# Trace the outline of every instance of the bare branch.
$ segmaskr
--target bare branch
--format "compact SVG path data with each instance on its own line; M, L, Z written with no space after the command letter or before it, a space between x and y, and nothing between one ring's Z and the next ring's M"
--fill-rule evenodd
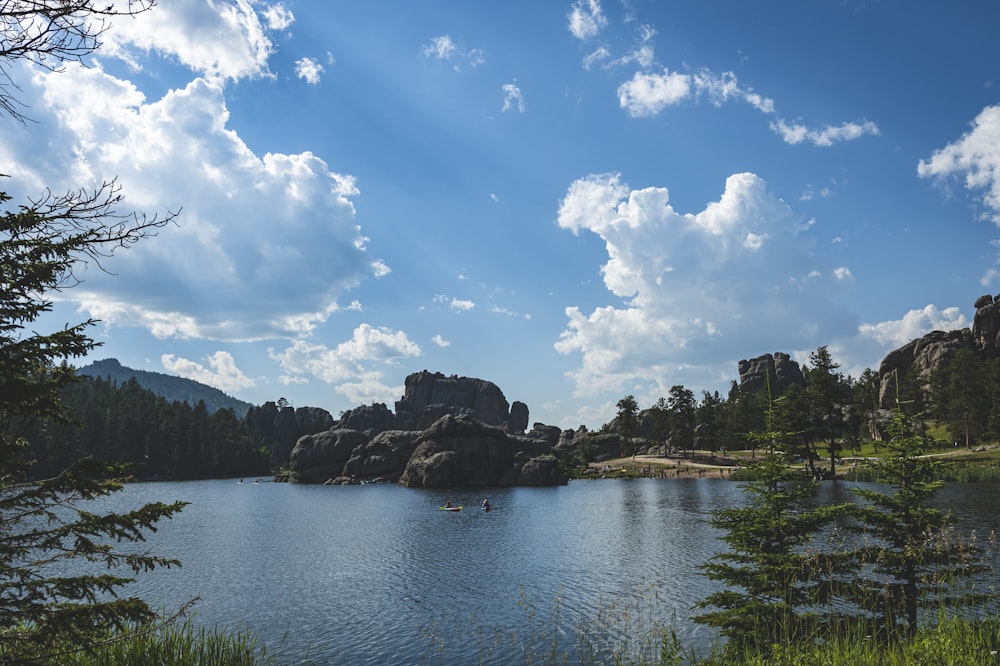
M134 17L154 7L157 0L0 0L0 113L5 113L22 122L27 119L20 110L23 104L16 99L20 89L9 73L9 64L24 59L55 72L67 61L83 62L84 58L100 48L102 35L111 27L111 19L115 17Z

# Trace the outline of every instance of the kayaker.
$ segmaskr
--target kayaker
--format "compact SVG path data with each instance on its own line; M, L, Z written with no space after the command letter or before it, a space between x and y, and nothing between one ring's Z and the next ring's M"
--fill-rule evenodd
M484 498L483 502L482 503L482 509L486 511L489 511L491 507L489 502L487 498Z
M450 499L446 501L445 508L452 508L452 503Z

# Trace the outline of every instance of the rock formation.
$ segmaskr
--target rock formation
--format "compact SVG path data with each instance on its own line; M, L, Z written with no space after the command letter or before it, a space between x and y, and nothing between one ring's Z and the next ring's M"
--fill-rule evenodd
M1000 296L983 295L975 301L976 310L972 329L966 328L950 331L933 331L889 353L882 361L879 368L880 390L880 404L883 409L890 409L895 406L897 378L911 375L924 385L929 383L932 371L940 364L947 362L961 349L969 349L984 358L993 358L1000 355Z
M793 361L788 354L778 352L774 354L767 354L748 360L740 360L738 366L741 391L751 394L766 390L768 375L771 382L770 388L773 398L781 395L793 384L804 387L806 383L805 378L797 362Z
M525 433L529 412L526 404L517 401L510 408L501 390L492 382L425 371L407 376L403 398L395 403L395 415L383 404L364 405L345 412L328 430L300 437L291 453L287 480L300 483L348 484L379 480L420 487L438 487L496 485L549 485L568 481L553 453L561 437L558 428L536 424L530 433Z
M299 483L321 483L333 478L340 476L354 449L367 443L369 439L361 432L345 429L331 429L326 431L304 436L299 439L291 453L290 460L290 480Z
M401 485L410 487L505 486L513 485L516 480L518 470L514 466L514 448L511 440L500 427L491 426L464 415L445 415L418 437L418 444L399 481Z
M424 429L446 414L469 416L488 425L501 426L510 420L510 407L501 390L492 382L468 377L446 376L440 373L431 373L425 370L408 376L405 381L404 395L395 405L396 421L399 426L408 429Z

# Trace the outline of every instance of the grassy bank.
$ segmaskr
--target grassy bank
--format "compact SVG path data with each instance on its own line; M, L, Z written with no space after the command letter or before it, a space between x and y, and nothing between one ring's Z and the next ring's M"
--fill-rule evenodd
M277 664L251 632L199 627L189 618L183 622L154 623L148 626L127 626L120 631L110 632L91 641L90 648L85 650L53 644L45 654L30 655L5 653L0 649L0 664L34 664L48 666L176 666L260 666Z

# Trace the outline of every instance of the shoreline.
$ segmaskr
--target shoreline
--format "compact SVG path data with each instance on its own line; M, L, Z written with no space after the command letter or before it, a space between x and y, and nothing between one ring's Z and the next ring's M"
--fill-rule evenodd
M588 463L588 472L579 478L620 478L620 474L635 475L647 478L702 478L727 479L733 470L739 470L746 461L741 458L722 455L710 456L697 453L691 457L675 456L663 456L644 454Z

